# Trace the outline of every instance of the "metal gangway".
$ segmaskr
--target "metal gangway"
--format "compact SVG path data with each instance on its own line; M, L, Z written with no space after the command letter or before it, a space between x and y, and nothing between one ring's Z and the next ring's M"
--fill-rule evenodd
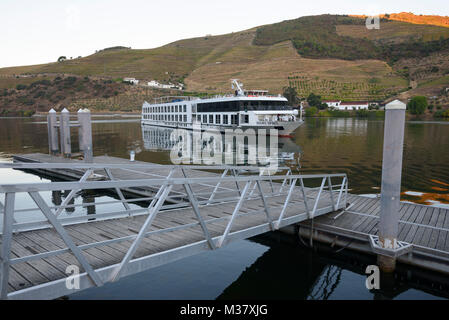
M306 175L293 173L287 168L279 175L266 175L263 168L239 166L188 166L154 165L138 163L119 164L70 162L66 163L24 163L0 164L0 169L80 171L84 172L78 181L0 184L1 250L1 271L0 293L2 299L53 299L84 289L97 286L207 250L216 250L234 241L251 237L345 208L348 189L348 180L345 174ZM114 197L91 202L75 200L84 192L106 192ZM147 197L136 197L127 192L133 188L151 190L153 194ZM63 192L67 195L63 201L52 203L52 194L56 192ZM84 214L85 209L93 206L97 209L95 214ZM78 282L78 286L69 286L70 281ZM79 270L79 274L73 274L72 270Z

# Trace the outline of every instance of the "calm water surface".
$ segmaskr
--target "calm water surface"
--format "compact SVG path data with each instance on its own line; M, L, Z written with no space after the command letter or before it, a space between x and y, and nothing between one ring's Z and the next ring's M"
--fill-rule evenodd
M371 258L343 251L337 254L324 247L313 250L287 240L281 240L265 236L234 243L228 247L194 256L123 279L117 282L71 295L71 299L222 299L245 298L298 299L427 299L446 298L449 279L443 278L429 282L409 269L399 270L395 279L384 285L382 292L370 292L365 287L365 265L376 263ZM376 194L380 193L382 159L383 121L352 119L314 119L307 119L305 124L296 131L294 137L279 139L279 146L284 164L291 166L303 173L348 173L351 192L359 194ZM402 200L444 206L449 205L449 122L406 122L402 191ZM138 120L128 119L94 118L93 130L95 155L107 155L128 158L131 150L135 151L137 160L166 164L170 163L169 151L171 146L166 132L149 128L142 129ZM13 154L40 152L48 152L46 123L39 118L27 119L0 119L0 162L10 162ZM105 194L80 194L73 203L89 202L94 205L83 209L77 208L63 214L95 214L99 209L93 203L109 199ZM1 183L41 181L46 179L24 172L1 169L0 174ZM58 205L67 194L63 193L50 193L45 195L48 200ZM26 208L30 200L25 198L18 204ZM113 209L102 206L101 211ZM77 141L74 131L72 140Z

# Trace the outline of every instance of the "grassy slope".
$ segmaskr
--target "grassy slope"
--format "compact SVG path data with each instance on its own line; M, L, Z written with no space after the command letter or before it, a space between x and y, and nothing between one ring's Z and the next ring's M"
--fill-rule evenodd
M426 26L394 21L382 22L380 30L370 30L368 34L362 18L324 16L308 17L298 25L299 19L292 20L230 34L182 40L155 49L141 50L133 50L129 49L104 51L83 58L57 63L0 69L0 88L14 87L16 83L21 83L22 79L14 79L10 75L28 73L63 73L114 78L131 76L142 80L157 79L161 81L185 80L189 91L225 92L230 90L229 79L238 78L244 82L246 88L266 88L276 93L280 93L283 87L289 84L288 77L300 75L308 79L312 85L314 81L331 80L343 83L348 81L364 84L375 78L381 87L393 87L397 91L408 87L408 80L394 72L405 68L393 69L386 63L378 59L366 59L377 54L371 40L398 43L414 37L422 37L425 41L449 37L449 28ZM328 44L324 49L346 59L326 58L314 55L310 57L298 55L303 38L296 42L298 36L310 35L327 40ZM348 52L353 53L354 60L347 60L344 55ZM329 28L326 23L330 18L334 24Z
M422 24L438 26L449 27L449 17L445 16L427 15L415 15L412 13L402 12L400 13L393 13L388 15L388 19L393 20L407 22L415 24ZM381 15L384 17L387 15Z
M371 40L389 43L400 43L408 40L411 38L417 39L422 37L424 41L438 40L442 37L445 39L449 38L449 28L439 26L419 25L410 23L395 21L380 21L380 29L374 29L370 30L365 27L365 25L337 25L336 27L337 35L346 36L357 38L365 38Z

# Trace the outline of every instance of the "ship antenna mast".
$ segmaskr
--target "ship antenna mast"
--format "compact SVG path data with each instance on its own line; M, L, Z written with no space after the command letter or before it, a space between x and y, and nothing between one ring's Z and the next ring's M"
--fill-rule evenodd
M238 82L238 79L231 79L232 83L232 89L235 89L238 96L245 96L244 91L242 87L243 87L243 84Z

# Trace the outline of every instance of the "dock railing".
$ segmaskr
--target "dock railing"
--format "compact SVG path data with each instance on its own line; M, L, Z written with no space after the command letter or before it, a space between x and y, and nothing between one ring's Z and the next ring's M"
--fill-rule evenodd
M55 256L63 253L72 252L94 285L98 286L108 281L114 281L127 273L125 270L132 259L143 238L155 233L162 233L196 226L201 227L205 241L211 249L220 248L236 233L244 238L252 235L251 230L230 231L237 216L263 215L268 230L275 230L320 214L345 208L347 202L348 182L346 174L293 174L288 169L286 174L267 176L257 167L192 166L148 165L141 164L51 163L16 163L12 164L0 164L0 169L39 170L51 169L72 170L84 170L83 174L79 181L0 184L0 218L3 214L1 233L1 298L7 298L9 271L11 265ZM137 234L77 246L66 229L70 225L138 215L146 216L145 221ZM65 248L17 257L10 255L13 235L20 232L40 229L53 228L66 244ZM124 241L132 241L131 245L121 261L108 276L100 276L86 260L83 251L90 248L105 246ZM194 211L196 221L187 224L150 231L150 227L157 215L166 211L189 207ZM74 203L74 198L82 191L108 191L115 194L114 199L89 203ZM233 214L220 218L204 218L209 206L231 202L235 203ZM118 203L123 209L106 209L94 214L69 215L64 212L69 209L106 206L107 208ZM291 199L299 197L303 201L306 213L302 212L295 216L285 215ZM155 193L148 197L126 197L124 190L130 188L150 188ZM143 178L131 180L116 179L112 173L116 170L134 172L138 171ZM208 225L221 220L227 220L226 227L221 235L212 237ZM256 199L261 200L264 209L240 212L243 202ZM60 204L49 204L52 192L62 192L68 195ZM189 177L193 169L212 171L214 175ZM274 207L267 205L269 198L283 196L282 204ZM319 203L326 192L331 203L327 208L319 207ZM321 182L319 187L306 187L305 181L317 181ZM176 203L169 203L169 199L183 200ZM28 203L34 203L35 207L23 207ZM338 184L333 184L332 180L339 180Z

